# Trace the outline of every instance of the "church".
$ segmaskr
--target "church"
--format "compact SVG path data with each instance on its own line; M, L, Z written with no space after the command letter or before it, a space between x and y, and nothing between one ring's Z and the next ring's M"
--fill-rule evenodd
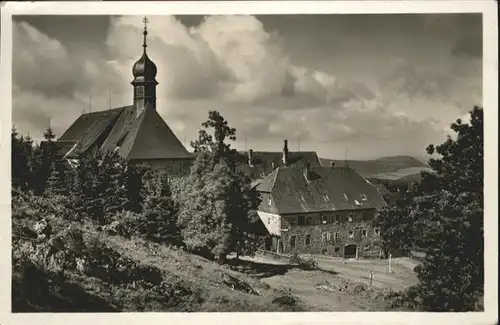
M143 18L145 25L144 29L143 52L139 60L133 65L132 72L134 78L131 83L133 87L133 105L83 114L56 140L61 156L71 164L76 163L81 156L92 155L99 151L104 152L117 151L119 155L134 164L180 172L188 171L194 157L183 145L158 113L156 103L156 88L158 84L156 80L157 68L147 55L147 18Z

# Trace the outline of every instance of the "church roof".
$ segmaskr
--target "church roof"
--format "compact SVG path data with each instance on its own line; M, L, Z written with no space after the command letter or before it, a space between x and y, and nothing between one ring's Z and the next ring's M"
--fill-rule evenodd
M59 141L77 141L76 145L68 153L68 158L76 158L80 155L85 153L88 149L96 145L99 146L106 137L112 127L118 118L126 108L122 107L106 111L101 111L90 113L82 114L58 140Z
M102 131L102 128L112 123L115 118L123 111L125 107L117 108L105 111L100 111L89 113L82 114L59 138L58 140L66 141L69 140L78 140L88 131L92 129L97 131L98 129ZM100 127L96 130L96 126Z
M76 158L85 153L91 148L98 148L103 151L114 150L119 146L119 154L123 157L130 160L159 159L181 159L192 158L192 156L185 148L158 113L153 109L147 108L136 118L134 106L127 106L105 111L82 114L58 140L61 148L61 154L66 154L68 158Z
M157 159L184 159L193 157L185 148L179 140L161 117L156 110L146 108L132 124L128 133L120 147L119 152L121 156L130 160Z

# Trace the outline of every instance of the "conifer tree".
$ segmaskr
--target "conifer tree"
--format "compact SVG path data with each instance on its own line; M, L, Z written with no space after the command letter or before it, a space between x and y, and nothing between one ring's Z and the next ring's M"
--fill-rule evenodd
M162 171L152 172L151 178L145 183L146 192L143 209L143 221L145 226L143 230L149 238L158 242L177 244L181 244L182 240L176 224L176 220L177 212L170 188L168 175Z
M41 195L44 193L47 181L50 175L52 164L58 160L56 153L57 153L57 144L53 141L55 138L55 134L50 126L44 133L44 137L45 141L39 145L36 146L32 152L31 160L31 168L32 172L31 186L36 194ZM32 144L31 137L28 141Z
M61 166L59 164L53 163L50 169L50 175L48 179L45 191L47 195L61 195L68 196L69 189L65 181L65 176Z
M19 186L22 190L26 190L30 184L31 172L31 166L30 161L32 154L32 148L31 143L25 141L24 137L19 135L14 126L11 132L11 150L12 154L11 158L12 174L12 182L14 186Z

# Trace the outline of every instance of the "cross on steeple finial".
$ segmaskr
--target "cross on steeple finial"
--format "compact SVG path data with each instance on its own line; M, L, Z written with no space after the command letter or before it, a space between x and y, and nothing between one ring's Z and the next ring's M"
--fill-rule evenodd
M142 20L142 21L144 24L144 32L143 30L144 39L143 46L145 52L146 50L147 45L146 42L146 37L148 32L147 31L147 25L149 21L147 17L145 15Z

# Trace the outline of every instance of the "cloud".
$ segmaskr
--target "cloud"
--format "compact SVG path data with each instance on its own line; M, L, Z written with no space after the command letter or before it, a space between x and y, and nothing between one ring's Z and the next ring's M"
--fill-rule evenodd
M268 33L257 18L250 16L216 16L204 18L199 25L187 27L174 17L150 17L147 53L158 66L158 110L181 140L193 140L210 110L218 110L237 130L237 145L242 149L244 141L257 150L280 150L283 139L300 139L302 150L318 150L321 156L331 156L343 151L347 145L360 156L422 152L428 143L439 141L450 122L470 109L481 97L481 59L457 54L437 61L437 65L401 57L388 62L385 75L373 77L370 84L363 78L348 80L331 71L302 65L295 60L294 53L286 53L280 33ZM13 69L14 97L13 118L20 131L42 134L50 117L57 134L61 134L89 105L89 95L94 110L107 109L110 92L113 106L129 105L132 100L132 66L142 53L142 26L140 17L112 17L105 43L80 53L74 45L70 47L42 33L27 23L15 23L14 46L16 53ZM437 23L446 25L447 21L430 21L431 30ZM450 42L450 56L455 42Z
M426 15L424 20L425 22L425 28L437 38L442 41L447 42L450 44L451 53L455 56L461 57L482 58L482 16L479 12L478 14L469 14L465 15L461 14L433 15Z

